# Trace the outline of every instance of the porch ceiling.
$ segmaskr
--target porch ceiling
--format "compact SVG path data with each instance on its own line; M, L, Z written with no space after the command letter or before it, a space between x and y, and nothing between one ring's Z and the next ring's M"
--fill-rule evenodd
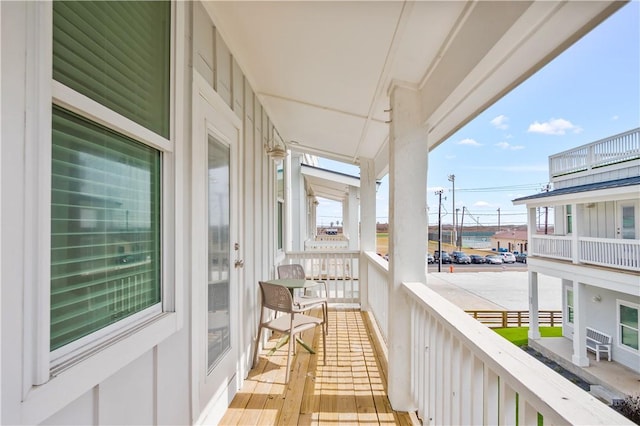
M406 84L422 91L422 116L432 149L494 102L555 57L625 3L612 1L515 1L511 2L495 1L465 2L461 1L211 1L203 3L283 139L297 150L356 164L363 158L375 158L377 176L383 176L388 167L389 91L392 83Z

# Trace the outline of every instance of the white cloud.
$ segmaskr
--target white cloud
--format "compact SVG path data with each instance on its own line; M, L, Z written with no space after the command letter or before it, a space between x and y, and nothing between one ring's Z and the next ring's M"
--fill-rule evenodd
M580 127L571 123L570 121L563 119L556 119L554 118L546 122L541 123L537 121L529 125L528 132L539 133L551 135L563 135L567 132L580 133L583 129Z
M448 160L452 160L456 158L456 155L450 154L446 155L445 154L445 159Z
M473 139L467 138L456 143L459 145L477 146L481 146L483 145L479 143Z
M490 123L496 127L498 129L502 130L506 130L508 127L507 120L508 122L508 117L504 115L499 115L490 121Z
M478 201L473 204L473 207L479 207L477 208L486 207L491 207L491 204L485 201Z
M618 115L614 115L611 119L614 121L616 121L620 118L619 117Z
M500 142L494 145L505 150L519 150L524 149L524 146L520 145L510 145L509 143L505 142Z

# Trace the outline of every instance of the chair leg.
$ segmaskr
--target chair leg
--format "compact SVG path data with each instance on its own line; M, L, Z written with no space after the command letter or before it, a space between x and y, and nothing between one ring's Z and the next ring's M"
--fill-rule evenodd
M295 348L296 343L295 340L295 334L291 333L289 335L289 343L287 357L287 363L285 379L285 383L286 385L289 381L290 372L291 364L291 360L292 352Z
M258 352L259 344L261 336L262 328L262 326L259 326L258 331L258 332L255 344L252 367L254 368L256 367Z
M322 335L323 345L323 362L326 367L326 345L327 335L325 334Z

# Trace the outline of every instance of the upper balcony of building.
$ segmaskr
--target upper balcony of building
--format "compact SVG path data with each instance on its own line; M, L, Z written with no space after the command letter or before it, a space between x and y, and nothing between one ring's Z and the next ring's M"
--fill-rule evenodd
M558 189L621 179L640 176L640 127L632 130L587 144L553 155L549 157L549 179L554 184L554 189Z

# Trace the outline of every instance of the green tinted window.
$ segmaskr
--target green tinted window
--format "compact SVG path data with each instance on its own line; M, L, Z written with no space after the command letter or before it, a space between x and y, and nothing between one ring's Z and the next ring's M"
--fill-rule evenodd
M160 302L160 152L54 106L53 110L52 155L51 258L51 336L50 345L53 350Z
M53 1L53 78L63 84L166 138L169 138L170 40L170 2L159 1Z

